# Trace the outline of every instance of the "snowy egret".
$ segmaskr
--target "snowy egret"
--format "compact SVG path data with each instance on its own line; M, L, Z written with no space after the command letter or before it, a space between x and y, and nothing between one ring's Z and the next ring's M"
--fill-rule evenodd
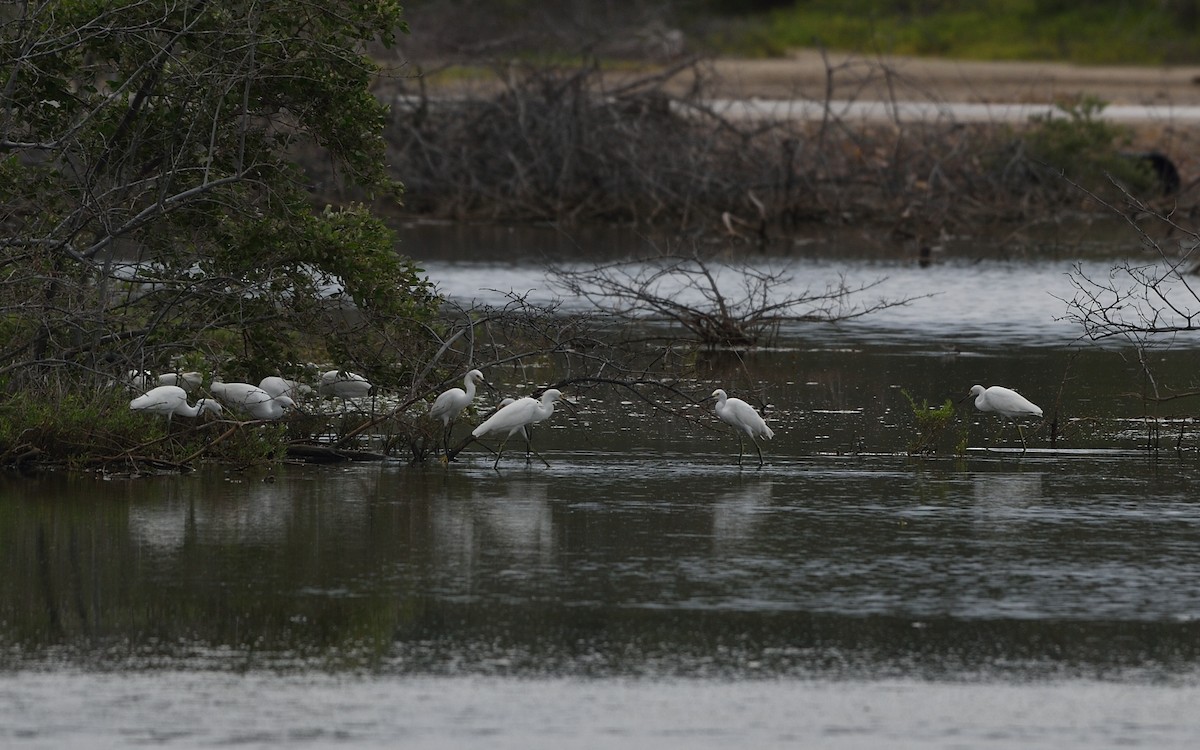
M763 467L764 461L757 438L772 439L775 434L751 405L738 398L729 398L723 389L716 389L710 397L717 399L715 410L718 418L737 429L739 441L739 453L738 466L742 465L744 445L743 434L749 437L754 444L759 456L759 468Z
M964 400L974 397L974 405L980 412L994 412L1011 421L1016 425L1024 448L1026 444L1021 425L1016 421L1018 417L1043 417L1042 409L1012 389L1000 386L993 386L986 388L981 385L973 385Z
M312 388L301 382L276 376L268 376L261 380L258 387L265 391L273 397L286 396L294 400L312 393Z
M340 398L344 401L350 398L359 398L367 396L370 392L373 386L367 379L362 376L352 372L341 370L330 370L321 374L317 390L320 394Z
M172 385L181 387L189 392L193 391L201 385L203 378L201 373L193 371L178 373L174 372L161 374L157 378L157 385Z
M136 390L144 390L149 387L151 383L155 381L154 376L147 370L129 370L127 375L128 381Z
M228 407L241 409L256 419L275 420L285 415L287 411L295 407L295 401L287 395L273 396L257 386L244 383L225 383L215 380L210 387L214 395Z
M511 397L506 397L500 401L497 407L497 410L501 409L513 403L518 399ZM528 440L528 435L525 427L521 425L520 430L522 436Z
M130 401L130 410L141 411L166 416L168 421L176 414L193 418L205 411L221 414L222 410L220 404L211 399L199 399L194 406L187 405L187 392L181 387L170 385L154 387L144 394Z
M500 456L508 439L518 431L526 435L527 445L531 450L529 434L526 428L549 418L554 413L554 403L563 397L558 389L548 389L542 395L540 400L529 397L523 397L501 407L490 417L473 430L472 435L476 440L492 432L506 433L502 439L492 468L497 469Z
M447 453L449 452L449 439L452 428L451 423L460 415L462 411L472 403L476 394L476 381L486 382L482 372L477 369L472 369L465 375L463 380L464 388L450 388L439 395L430 409L429 414L432 419L439 419L443 420L444 436L444 446Z

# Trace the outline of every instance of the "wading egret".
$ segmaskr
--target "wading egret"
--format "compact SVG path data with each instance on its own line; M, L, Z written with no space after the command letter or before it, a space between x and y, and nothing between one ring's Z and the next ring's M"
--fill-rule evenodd
M287 411L295 407L295 401L286 395L274 396L256 386L244 383L226 383L215 381L211 384L211 392L228 407L242 410L254 418L264 420L275 420L285 415Z
M320 377L320 382L317 389L320 394L340 398L345 402L346 399L366 397L370 392L373 385L365 378L355 373L341 370L331 370L323 373Z
M462 411L472 403L476 394L476 382L486 382L482 373L477 369L473 369L465 375L463 380L464 388L452 388L445 391L438 396L429 412L430 417L435 420L439 419L443 421L444 435L444 449L449 453L449 443L452 422L460 415Z
M506 397L500 401L497 407L498 410L513 403L518 399L511 397ZM520 431L523 437L528 441L528 433L524 426L520 426Z
M221 414L222 410L220 404L211 399L199 399L194 406L188 405L186 392L179 386L166 385L153 388L144 394L131 400L130 409L134 411L142 411L165 416L169 420L175 415L194 417L205 411Z
M758 442L758 438L770 440L774 435L773 431L751 405L738 398L729 398L723 389L716 389L709 398L716 398L715 412L719 418L736 429L739 440L739 452L738 465L741 466L744 451L743 434L751 439L758 453L760 469L763 465L764 461Z
M286 396L294 400L312 393L312 388L301 382L276 376L269 376L262 379L258 386L273 397Z
M198 372L191 371L187 372L179 373L174 372L161 374L157 378L157 385L172 385L181 387L189 392L193 391L201 385L203 378L202 374Z
M542 395L540 400L529 397L518 399L504 406L473 430L472 437L478 439L490 433L505 433L501 441L493 466L495 470L506 442L514 433L521 432L527 437L527 461L529 460L528 453L531 448L529 434L526 428L549 418L554 413L554 405L563 395L556 389L548 389Z
M973 385L964 400L974 397L974 405L980 412L994 412L1011 421L1016 425L1024 448L1026 444L1021 425L1016 421L1018 417L1043 417L1042 409L1015 391L1001 386L993 386L986 388L981 385Z

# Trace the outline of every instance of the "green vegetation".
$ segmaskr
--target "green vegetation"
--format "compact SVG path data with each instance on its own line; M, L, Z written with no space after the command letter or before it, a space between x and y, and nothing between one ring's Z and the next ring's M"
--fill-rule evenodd
M1032 116L1024 135L1024 142L1031 158L1037 162L1048 165L1072 180L1093 186L1110 177L1136 193L1144 193L1154 187L1156 178L1145 161L1123 157L1119 149L1130 145L1131 135L1127 128L1103 120L1099 116L1105 105L1096 99L1086 99L1076 104L1059 104L1056 114Z
M908 454L916 456L927 456L936 453L938 446L950 432L955 422L956 410L952 401L948 397L941 406L933 407L923 398L919 402L906 390L901 390L911 409L915 422L915 432L908 444ZM964 425L960 431L954 450L960 454L966 451L966 429Z
M715 37L721 47L745 54L771 54L787 48L819 46L873 53L904 54L986 60L1060 60L1088 64L1170 64L1193 63L1200 59L1200 5L1190 1L1164 2L1109 0L1076 4L1059 0L981 0L924 2L855 0L810 0L765 13L754 22L735 25L736 32Z
M277 372L288 363L331 362L368 372L377 383L401 376L399 361L423 361L432 345L422 333L439 303L418 266L396 252L394 234L364 206L348 204L313 210L310 179L296 165L299 153L331 166L336 184L394 203L402 189L386 170L383 128L387 109L368 90L378 71L364 51L368 43L389 45L405 25L397 2L300 4L277 0L248 4L232 0L194 2L65 0L56 3L22 4L0 10L0 189L0 376L5 401L0 411L0 456L28 448L63 457L75 455L66 434L84 435L98 451L113 451L129 443L128 391L118 385L130 370L168 371L189 361L228 380Z

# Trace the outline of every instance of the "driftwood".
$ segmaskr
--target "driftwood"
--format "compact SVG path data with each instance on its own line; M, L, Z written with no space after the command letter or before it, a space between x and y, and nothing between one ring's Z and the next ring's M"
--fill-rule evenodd
M335 463L347 461L378 461L387 460L387 456L383 454L369 451L353 450L328 446L305 444L289 444L287 448L287 457L309 463Z

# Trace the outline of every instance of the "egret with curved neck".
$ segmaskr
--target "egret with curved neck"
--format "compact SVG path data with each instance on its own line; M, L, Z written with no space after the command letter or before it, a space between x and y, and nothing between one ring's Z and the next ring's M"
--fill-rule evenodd
M169 422L174 415L194 417L206 411L221 415L222 409L220 404L211 399L199 399L194 406L187 403L187 393L182 387L172 385L156 386L130 401L130 409L165 416Z
M473 430L472 437L478 439L490 433L504 433L492 468L498 470L498 463L507 440L516 432L525 431L527 443L527 464L529 460L529 452L532 448L529 434L527 428L550 417L554 412L554 404L563 396L558 389L548 389L542 394L540 399L525 397L516 400L500 409Z
M736 429L739 441L739 449L738 466L742 465L744 449L743 434L752 440L759 457L758 469L764 465L764 459L758 442L759 438L769 440L774 437L774 432L752 406L739 398L730 398L723 389L715 389L710 398L716 398L715 411L719 418Z
M472 369L463 378L463 388L450 388L439 395L430 409L429 416L434 420L440 419L443 423L443 445L445 452L449 454L449 443L452 430L452 424L465 408L469 406L476 397L476 382L486 382L481 371L477 369Z
M1016 425L1022 443L1023 453L1027 447L1022 428L1016 418L1023 417L1043 417L1043 410L1014 390L1000 386L985 387L977 384L972 386L968 395L961 400L974 397L974 405L980 412L993 412L1001 415L1002 419L1009 421Z

